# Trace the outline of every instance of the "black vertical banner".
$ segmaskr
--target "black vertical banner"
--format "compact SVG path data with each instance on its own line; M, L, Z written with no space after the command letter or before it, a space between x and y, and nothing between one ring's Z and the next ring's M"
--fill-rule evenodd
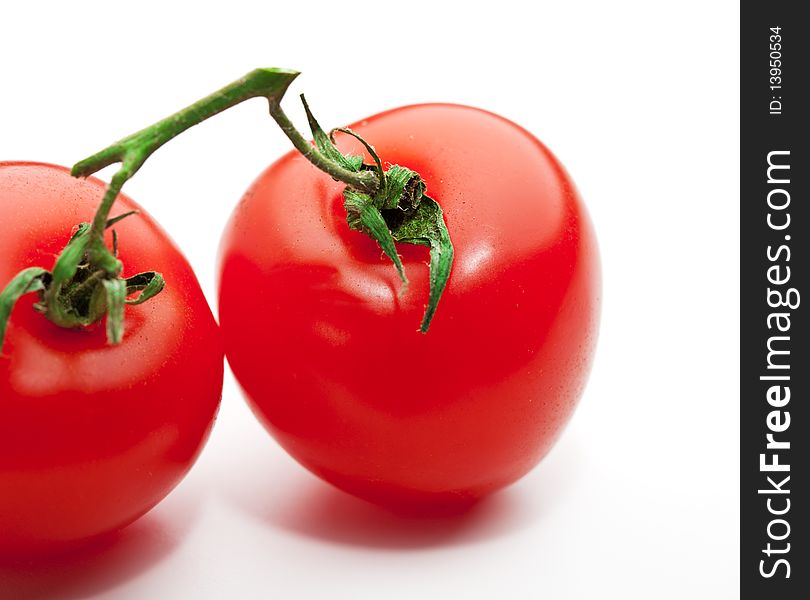
M810 598L810 550L808 485L810 456L810 323L807 315L810 310L810 255L810 165L808 161L810 142L803 114L810 109L806 80L810 75L810 27L800 15L804 3L759 1L742 4L741 47L741 593L743 599L784 599Z

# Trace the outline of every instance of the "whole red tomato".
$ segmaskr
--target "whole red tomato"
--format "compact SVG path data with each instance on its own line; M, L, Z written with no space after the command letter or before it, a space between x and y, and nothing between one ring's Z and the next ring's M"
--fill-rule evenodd
M428 299L428 248L399 245L410 284L404 295L396 271L372 239L348 228L341 193L344 187L316 169L297 153L290 153L268 168L246 193L227 228L221 248L220 312L226 355L253 408L282 446L307 468L338 487L369 500L395 506L440 506L478 498L521 478L548 452L572 413L585 385L596 341L600 299L600 277L597 246L587 213L567 173L546 147L524 129L494 114L463 106L436 104L404 107L376 115L351 127L374 147L384 162L402 165L423 175L429 195L440 203L456 250L452 273L428 334L417 331ZM363 155L363 146L339 133L340 150Z
M193 464L211 428L221 396L223 363L221 344L215 322L190 266L159 226L143 212L116 224L125 274L151 270L161 271L167 283L164 291L145 304L125 308L125 335L120 345L108 345L103 324L82 330L60 328L33 310L34 295L24 296L14 308L0 359L0 555L47 551L119 528L139 517L167 495ZM0 162L0 289L21 269L35 265L49 268L79 223L91 220L106 186L97 179L76 180L64 168L45 164ZM138 208L129 198L119 197L114 215Z

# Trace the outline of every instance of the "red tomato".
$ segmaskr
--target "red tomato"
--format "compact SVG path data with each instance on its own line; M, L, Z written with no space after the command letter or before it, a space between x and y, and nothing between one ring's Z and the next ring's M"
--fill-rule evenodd
M481 497L522 477L548 452L571 415L585 384L596 342L600 299L600 274L596 241L586 211L570 178L549 150L524 129L494 114L463 106L437 104L402 107L367 119L351 127L375 147L383 161L408 167L423 175L429 195L441 204L456 251L450 280L427 335L417 332L428 297L428 248L398 245L411 284L403 295L397 273L374 240L347 227L341 192L343 188L294 152L267 168L245 195L226 230L221 249L220 314L227 357L255 412L285 449L311 471L344 490L370 500L395 507L447 506ZM340 150L363 154L360 144L338 133Z
M215 322L190 266L160 227L143 212L116 224L125 275L150 270L162 271L167 284L163 292L146 303L125 308L125 334L121 345L108 346L103 323L86 331L60 328L31 309L36 296L24 296L14 308L0 362L0 554L48 551L122 527L142 515L168 494L193 464L212 425L221 397L223 365L221 343ZM0 289L22 268L33 266L49 268L79 222L91 221L105 188L98 179L76 180L64 168L45 164L0 162L0 221L4 226L0 243ZM113 215L139 208L123 195L116 202Z

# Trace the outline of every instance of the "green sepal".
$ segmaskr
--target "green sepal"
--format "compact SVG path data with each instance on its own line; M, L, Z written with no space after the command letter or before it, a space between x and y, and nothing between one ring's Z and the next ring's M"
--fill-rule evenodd
M335 128L330 131L329 140L336 148L336 143L333 135L337 131L347 134L359 141L365 148L375 163L374 167L367 165L361 163L360 168L368 170L375 170L380 184L378 188L383 188L385 184L385 174L381 160L374 147L358 134L348 128Z
M385 254L393 261L402 282L407 285L408 281L400 258L396 251L395 243L388 225L379 210L370 196L355 191L347 187L344 191L344 207L347 212L347 222L350 229L364 233L376 240Z
M125 280L126 290L126 304L131 305L137 305L147 301L161 292L165 285L165 281L161 273L155 272L144 272L133 276ZM128 297L137 292L142 292L136 297L131 299Z
M124 323L123 325L124 313L124 307L126 303L127 292L126 283L123 279L105 279L103 283L106 294L106 310L107 314L106 333L109 344L119 344L123 337Z
M427 333L450 275L454 256L454 250L440 205L430 197L423 194L419 206L408 216L392 226L390 232L396 242L426 246L430 247L430 283L429 302L420 327L422 333Z
M323 156L345 169L355 172L359 171L363 165L363 156L344 155L340 152L320 126L311 111L303 93L300 97L304 107L310 127L316 146Z
M52 273L52 281L45 291L42 303L44 310L52 321L58 325L66 327L73 327L77 325L76 312L72 310L70 304L60 301L63 286L72 281L76 275L80 265L84 259L89 239L90 224L82 222L56 260Z
M139 210L132 210L112 218L108 219L106 223L106 228L108 229L116 224L121 221L130 216L139 214Z
M96 285L86 286L89 290L89 298L86 309L77 312L74 316L73 328L82 327L87 327L102 320L108 310L107 288L105 286L105 281L97 275L93 277Z
M21 296L34 292L39 292L45 289L46 280L50 278L50 274L47 270L37 267L33 267L24 270L17 274L6 286L0 294L0 352L1 354L9 318L14 306Z
M399 208L403 210L408 210L418 207L424 194L426 187L420 176L413 170L397 165L392 165L385 173L384 183L381 189L374 197L375 204L380 210Z
M54 265L53 272L53 285L61 287L63 284L72 279L82 261L89 239L88 235L90 228L90 223L81 223L67 244L58 257Z

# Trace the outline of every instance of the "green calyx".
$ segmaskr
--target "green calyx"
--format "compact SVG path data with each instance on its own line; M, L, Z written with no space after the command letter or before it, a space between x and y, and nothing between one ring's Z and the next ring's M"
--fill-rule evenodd
M430 247L430 290L427 308L420 327L420 332L427 332L449 278L454 255L454 251L440 205L426 194L426 186L420 175L414 171L395 164L384 170L381 161L374 148L356 133L346 128L333 129L327 136L313 116L303 94L302 99L316 146L321 154L342 168L355 172L370 171L378 175L377 191L369 192L348 184L343 193L348 225L351 229L368 235L377 241L383 251L392 261L404 286L409 283L401 260L396 251L396 243L406 243ZM374 165L364 164L362 157L341 154L335 145L334 132L342 132L359 140L373 159Z
M121 277L122 265L117 258L117 236L113 230L114 247L111 252L103 242L103 233L98 235L90 223L81 223L57 259L51 272L38 266L22 270L0 293L0 351L4 340L9 318L15 304L24 294L37 293L38 300L33 307L54 323L64 328L78 328L87 327L107 317L106 331L109 344L117 344L122 340L124 329L124 305L139 304L157 295L164 287L163 277L157 272L145 272L126 279ZM122 219L136 213L130 212L105 221L104 229L110 228Z

